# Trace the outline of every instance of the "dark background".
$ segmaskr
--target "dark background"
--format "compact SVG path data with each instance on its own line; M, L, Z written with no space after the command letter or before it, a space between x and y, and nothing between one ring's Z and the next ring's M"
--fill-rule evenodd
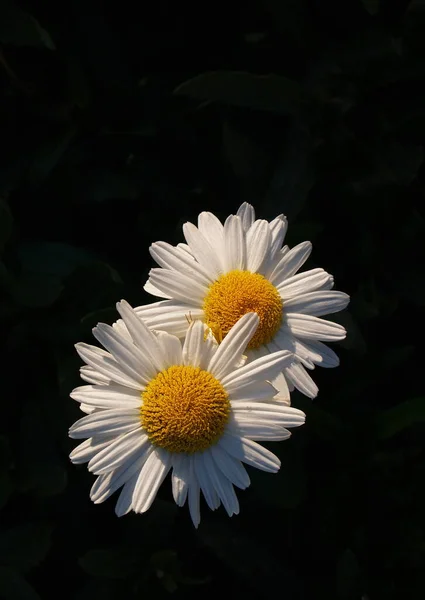
M161 0L145 3L68 0L51 4L29 0L18 5L0 2L0 314L3 346L0 431L0 597L7 600L74 599L239 597L342 600L419 599L425 598L425 496L423 363L416 352L424 307L424 254L425 28L425 1L329 0L192 3ZM278 476L251 471L252 487L239 494L242 514L229 520L222 509L212 514L204 504L198 532L192 527L187 510L174 506L169 479L148 514L115 518L113 498L96 507L88 499L93 476L69 463L68 454L75 444L66 437L68 428L81 414L68 393L79 384L80 361L72 345L78 341L92 342L91 329L99 320L110 323L116 319L115 302L124 297L134 305L152 301L141 289L152 263L147 250L153 240L182 241L181 224L207 209L224 218L246 200L254 204L259 217L271 219L283 211L289 218L289 245L310 239L315 246L309 266L321 266L335 275L336 287L352 295L348 313L336 317L348 327L348 339L337 347L342 366L334 370L316 369L313 375L321 391L313 402L294 392L293 404L307 412L307 422L287 443L269 444L283 462Z

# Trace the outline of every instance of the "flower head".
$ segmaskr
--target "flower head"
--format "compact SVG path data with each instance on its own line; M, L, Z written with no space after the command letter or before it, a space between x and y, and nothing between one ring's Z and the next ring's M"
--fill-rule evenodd
M198 227L188 222L182 228L187 243L174 247L164 242L155 242L150 249L151 255L161 268L152 268L145 290L166 300L139 307L135 310L150 326L183 337L188 327L187 315L204 322L220 342L243 315L253 311L259 315L259 325L248 346L249 361L279 350L287 350L293 354L293 360L282 369L272 383L280 391L280 399L289 402L289 392L295 387L309 397L316 397L318 388L306 370L317 366L334 367L339 364L338 356L322 342L343 340L347 331L340 325L319 317L343 310L349 302L349 295L333 290L334 278L321 268L297 273L309 256L312 248L311 242L303 242L291 249L287 246L282 246L287 228L287 219L281 214L272 221L256 220L253 207L245 202L235 215L229 216L223 225L212 213L204 212L198 216Z
M199 319L189 325L183 342L171 334L151 331L126 302L122 301L116 306L122 318L112 327L100 323L92 332L106 350L85 344L76 344L77 351L88 366L81 367L81 377L90 384L75 389L71 394L86 414L70 428L69 435L73 438L88 438L71 452L71 460L76 464L87 462L89 470L98 476L91 490L91 499L96 503L101 503L122 486L116 506L116 514L120 516L132 511L142 513L148 510L168 472L172 471L172 490L175 501L180 507L188 500L190 514L196 527L200 521L200 490L211 509L217 509L221 502L230 516L240 511L234 486L244 489L251 483L242 462L268 472L276 472L280 465L279 458L253 440L284 440L290 436L288 428L304 424L305 413L273 400L276 390L269 382L292 360L289 351L279 351L245 364L244 350L258 329L259 317L254 313L245 314L228 332L220 346Z

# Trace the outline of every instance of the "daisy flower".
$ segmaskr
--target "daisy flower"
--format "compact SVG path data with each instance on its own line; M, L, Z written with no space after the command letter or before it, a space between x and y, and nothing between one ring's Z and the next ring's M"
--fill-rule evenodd
M335 367L340 363L337 354L323 343L345 339L346 331L341 325L319 318L324 315L341 311L348 305L349 295L333 290L334 278L320 267L297 274L311 253L312 244L306 241L292 248L282 246L287 228L287 219L281 214L272 221L256 220L253 206L243 203L236 215L229 216L223 225L212 213L202 212L198 218L198 227L191 223L184 223L183 231L187 244L178 244L176 248L165 242L155 242L150 248L151 255L161 268L152 268L144 288L147 292L165 299L136 309L137 314L145 320L149 326L180 336L185 334L190 320L201 319L212 331L220 343L242 315L252 311L259 315L260 323L248 346L248 359L253 360L279 350L286 350L293 353L293 361L285 366L273 382L281 400L289 402L289 392L296 388L311 399L317 395L318 387L305 369L314 369L316 364L323 367Z
M200 490L211 510L217 509L221 502L230 516L240 511L234 486L244 489L251 483L242 463L270 472L277 472L281 464L277 457L253 440L285 440L291 435L287 428L303 425L305 413L273 400L276 391L267 380L273 379L291 359L289 351L278 351L244 365L243 352L260 324L256 313L245 314L231 329L222 344L218 345L200 320L189 325L184 341L166 332L154 332L139 318L127 302L122 301L116 305L122 319L112 327L102 323L93 329L94 335L106 350L82 343L76 345L77 351L86 364L81 370L81 375L89 384L77 388L70 394L87 414L69 429L70 438L87 438L69 455L73 463L88 463L88 470L98 476L90 492L93 503L101 503L122 486L115 510L119 517L131 511L142 513L148 510L167 474L171 471L172 491L175 502L181 507L187 500L193 524L197 527L200 521Z

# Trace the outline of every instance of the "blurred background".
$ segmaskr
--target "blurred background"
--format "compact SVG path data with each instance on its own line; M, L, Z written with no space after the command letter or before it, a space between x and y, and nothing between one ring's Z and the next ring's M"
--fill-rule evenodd
M424 262L425 0L273 0L204 4L158 0L154 3L65 0L56 4L33 0L12 3L2 0L0 7L0 315L3 345L0 433L0 598L7 600L217 597L217 593L265 599L274 593L287 600L411 600L425 598L424 445L425 399L417 350L425 296ZM278 476L251 470L252 486L239 494L242 514L229 520L222 509L212 513L204 504L200 529L194 530L186 509L174 506L169 479L148 514L115 518L114 499L95 507L88 498L93 476L69 463L68 454L76 444L67 438L67 429L81 414L68 393L80 383L74 342L94 342L90 330L99 322L116 321L115 302L125 297L133 306L153 300L141 289L153 264L147 249L152 241L182 242L181 224L208 209L223 219L245 201L254 203L258 217L270 219L283 212L289 217L288 244L311 240L315 246L307 268L321 266L334 275L337 288L353 296L349 310L335 317L348 328L347 340L334 346L342 360L337 370L315 369L313 376L321 391L313 402L294 392L293 404L307 412L307 423L285 444L269 444L283 462Z

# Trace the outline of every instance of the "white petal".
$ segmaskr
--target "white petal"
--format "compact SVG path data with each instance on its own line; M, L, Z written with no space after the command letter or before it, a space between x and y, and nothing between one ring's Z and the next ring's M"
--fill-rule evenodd
M209 242L203 234L191 223L185 223L183 226L183 232L192 253L196 259L207 271L214 279L218 277L222 270L220 259L214 251Z
M259 316L255 313L247 313L238 320L218 347L208 366L208 370L218 379L222 378L234 369L235 363L239 361L249 342L257 329L259 322Z
M338 341L343 340L346 336L346 330L342 325L313 316L293 313L285 316L286 323L294 336L298 336L303 339L317 340L322 341Z
M147 511L153 502L160 487L171 467L171 454L160 448L154 448L153 451L147 459L140 473L133 495L133 510L137 513L142 513Z
M87 385L76 388L71 392L70 397L77 401L81 402L94 408L111 409L137 408L141 406L141 392L127 387L112 384L107 386L103 385Z
M191 251L189 246L187 244L183 243L178 243L176 247L184 251L190 256L192 260L196 260Z
M142 383L140 377L134 378L123 372L122 368L110 354L99 348L83 343L77 343L75 347L79 355L86 363L97 371L111 380L121 385L136 389L141 389Z
M246 234L247 260L246 269L252 272L261 271L263 264L268 262L270 255L270 249L272 238L268 222L264 220L256 220Z
M309 369L314 369L314 363L311 361L310 354L301 341L294 337L289 327L285 323L275 336L273 341L266 345L272 353L278 350L287 350L293 353L300 362Z
M168 294L174 299L184 303L189 303L202 304L204 298L207 293L207 287L200 284L191 278L190 275L175 271L161 268L152 268L149 273L150 280L154 285Z
M117 309L124 321L132 340L137 347L142 351L142 355L146 357L151 365L154 367L155 371L159 371L164 368L163 359L158 341L156 336L148 327L125 300L117 303Z
M132 509L132 499L135 487L137 483L139 473L135 473L125 484L122 489L120 494L115 508L115 512L118 517L124 516L126 514Z
M114 437L96 438L90 438L84 441L77 446L70 454L70 459L73 464L82 464L89 461L101 450L109 445Z
M190 277L203 286L208 286L213 280L209 275L206 270L185 251L182 249L176 248L165 242L156 242L150 246L149 250L151 255L160 266L168 270L173 270L181 272Z
M91 414L97 410L95 407L87 405L83 403L81 403L79 407L82 412L86 414Z
M145 386L156 374L152 363L144 353L131 342L124 338L110 326L100 322L92 331L97 340L111 353L113 357L119 364L124 373Z
M200 487L197 479L195 475L194 467L193 462L193 456L190 459L190 479L191 483L188 492L188 500L190 515L195 528L198 528L200 521Z
M152 451L152 447L150 447L147 452L143 453L132 462L134 463L126 463L115 470L107 474L98 476L90 491L90 498L95 504L99 504L103 502L111 495L134 476L137 472L138 475L147 458Z
M80 374L81 378L91 384L109 384L111 380L109 377L100 373L93 368L89 366L84 366L80 368Z
M255 212L253 206L245 202L239 207L237 214L241 219L244 231L247 232L253 223L255 219Z
M182 346L180 341L177 337L166 332L158 331L157 336L158 342L160 346L163 359L164 369L168 368L175 365L182 365Z
M333 277L322 269L317 268L301 273L299 273L287 279L281 284L277 288L283 299L285 306L285 301L302 293L306 293L320 289L331 289L333 286Z
M316 316L320 316L335 313L344 310L350 301L350 297L345 293L337 291L316 291L291 298L285 302L285 309L286 313L301 313Z
M269 472L277 472L280 467L280 460L271 452L254 441L236 437L226 432L219 441L218 445L235 458L261 470Z
M218 346L217 340L215 338L210 332L204 341L200 366L200 368L204 370L208 370L208 366L211 362L212 358L215 353Z
M281 214L269 223L269 226L272 234L271 251L271 256L272 258L280 251L287 231L288 225L287 219L285 215Z
M272 283L278 287L287 279L296 273L301 266L305 263L311 253L312 247L312 243L307 241L297 245L286 254L283 256L270 275L269 278Z
M225 270L244 270L246 265L246 242L241 220L238 216L231 215L226 220L224 227L224 242L225 250L224 259L225 261L224 266Z
M198 217L198 228L201 233L208 241L213 249L216 253L221 265L224 267L224 252L223 229L223 225L215 215L209 212L202 212Z
M208 474L209 478L223 505L230 518L233 514L239 514L239 505L233 486L217 467L210 452L206 451L202 455L204 466Z
M163 298L169 299L172 297L168 294L163 292L152 284L149 279L144 285L143 288L146 292L152 295Z
M200 321L196 321L191 324L187 332L183 347L182 356L184 365L191 365L195 367L200 367L203 355L205 328L204 324Z
M292 355L288 352L283 351L271 354L257 359L223 378L221 383L231 395L237 388L241 389L258 382L259 379L272 380L287 365L292 361Z
M209 474L204 459L204 453L200 453L193 456L193 461L195 473L196 476L208 506L212 511L219 507L219 497L209 477Z
M191 484L190 473L190 459L185 455L181 454L177 454L172 457L172 463L173 469L171 478L172 480L172 491L174 500L178 506L184 506L188 494L188 490Z
M273 398L277 392L277 390L269 381L260 381L252 384L248 387L237 389L230 394L230 401L232 405L242 401L260 401Z
M318 387L310 376L299 362L293 362L291 365L285 368L284 373L285 375L298 390L302 393L311 398L315 398L318 393Z
M131 431L140 427L140 411L137 409L122 409L118 410L109 410L97 411L76 421L69 431L69 436L74 439L86 438L87 437L111 435L112 434L118 435Z
M289 387L283 372L278 374L272 382L273 387L277 389L277 393L274 398L275 400L288 406L292 405L291 404L290 393Z
M241 489L246 489L250 484L250 478L245 468L239 460L234 458L218 445L214 444L210 449L214 460L217 466L226 477L235 485Z
M232 413L236 419L249 419L255 422L255 420L272 422L287 428L297 427L303 425L305 421L305 414L296 408L290 407L280 403L254 402L242 402L232 407Z
M140 456L143 454L144 450L150 443L148 436L140 428L121 436L111 443L92 458L87 469L97 475L109 472L119 467L125 463L133 462L135 455Z
M234 415L234 419L228 424L228 431L236 436L242 437L253 440L262 441L282 441L288 439L291 435L291 433L281 425L270 421L257 420L249 417L246 418L240 415Z
M326 345L321 342L309 340L308 342L304 341L303 343L310 353L310 357L313 362L318 365L325 368L332 368L337 367L340 363L339 358L333 350Z
M203 310L192 305L173 300L168 301L162 301L148 305L135 308L136 314L144 320L148 327L157 330L162 330L179 337L183 337L191 321L203 318Z

